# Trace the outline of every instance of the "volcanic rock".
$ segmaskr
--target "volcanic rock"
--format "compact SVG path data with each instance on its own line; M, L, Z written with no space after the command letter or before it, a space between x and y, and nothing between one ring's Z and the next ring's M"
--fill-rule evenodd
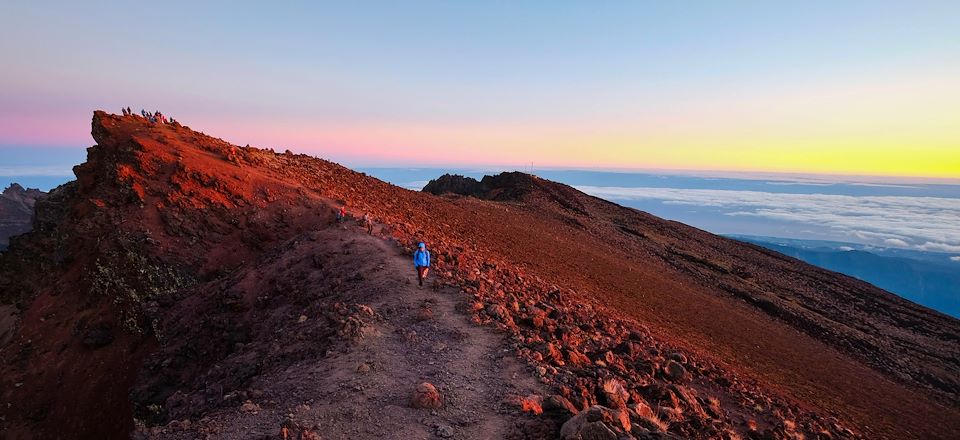
M566 398L562 396L554 394L546 397L543 401L542 406L543 414L548 417L564 421L577 414L578 412L577 408Z
M435 386L427 382L423 382L416 386L411 396L411 406L415 408L424 409L436 409L442 407L442 396Z
M634 403L629 406L631 419L635 424L639 425L648 430L655 432L665 432L669 426L660 419L650 406L644 401L641 400L635 403Z
M560 433L561 438L567 440L616 440L628 436L631 429L631 425L628 412L624 410L613 410L599 405L595 405L581 412L563 424Z
M509 396L505 399L507 403L518 408L522 412L530 413L536 415L544 414L544 409L543 407L544 401L542 397L535 394L525 396L513 395Z
M669 380L674 381L679 381L683 379L686 375L686 371L684 367L679 363L673 360L668 360L663 369L664 374Z
M617 409L626 408L627 401L630 397L622 382L616 379L608 379L603 382L602 389L602 393L606 406L610 408Z

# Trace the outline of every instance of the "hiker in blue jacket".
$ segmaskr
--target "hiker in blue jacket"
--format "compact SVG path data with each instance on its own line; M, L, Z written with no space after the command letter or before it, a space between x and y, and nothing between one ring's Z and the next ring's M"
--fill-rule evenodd
M426 249L425 243L421 242L418 247L413 256L415 268L417 272L418 281L420 286L424 285L422 280L426 277L429 270L430 260L430 253Z

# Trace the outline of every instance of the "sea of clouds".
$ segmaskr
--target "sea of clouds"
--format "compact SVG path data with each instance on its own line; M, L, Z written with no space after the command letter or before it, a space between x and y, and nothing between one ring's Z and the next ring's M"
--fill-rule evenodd
M903 248L940 252L960 253L960 198L897 196L856 196L829 194L797 194L764 192L760 191L634 187L576 186L580 191L599 197L615 201L646 200L660 201L665 204L701 206L716 208L728 216L749 216L767 219L802 223L830 229L839 234L854 238L858 241L886 247Z

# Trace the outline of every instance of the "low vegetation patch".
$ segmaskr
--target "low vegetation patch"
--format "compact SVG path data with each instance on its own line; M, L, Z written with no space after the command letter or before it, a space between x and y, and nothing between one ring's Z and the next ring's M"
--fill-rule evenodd
M196 280L172 267L155 261L136 251L128 249L120 251L113 251L98 259L90 273L91 286L90 291L97 295L104 295L113 299L118 315L118 322L125 329L135 334L142 335L152 332L160 339L157 316L152 316L151 309L156 309L158 299L174 295L179 291L194 284Z

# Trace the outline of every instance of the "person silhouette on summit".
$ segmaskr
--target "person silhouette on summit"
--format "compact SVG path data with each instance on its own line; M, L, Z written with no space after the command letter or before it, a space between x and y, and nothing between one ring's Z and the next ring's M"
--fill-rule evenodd
M419 285L422 286L424 278L427 276L430 264L430 254L426 247L425 243L422 242L418 244L418 248L414 253L413 257Z

